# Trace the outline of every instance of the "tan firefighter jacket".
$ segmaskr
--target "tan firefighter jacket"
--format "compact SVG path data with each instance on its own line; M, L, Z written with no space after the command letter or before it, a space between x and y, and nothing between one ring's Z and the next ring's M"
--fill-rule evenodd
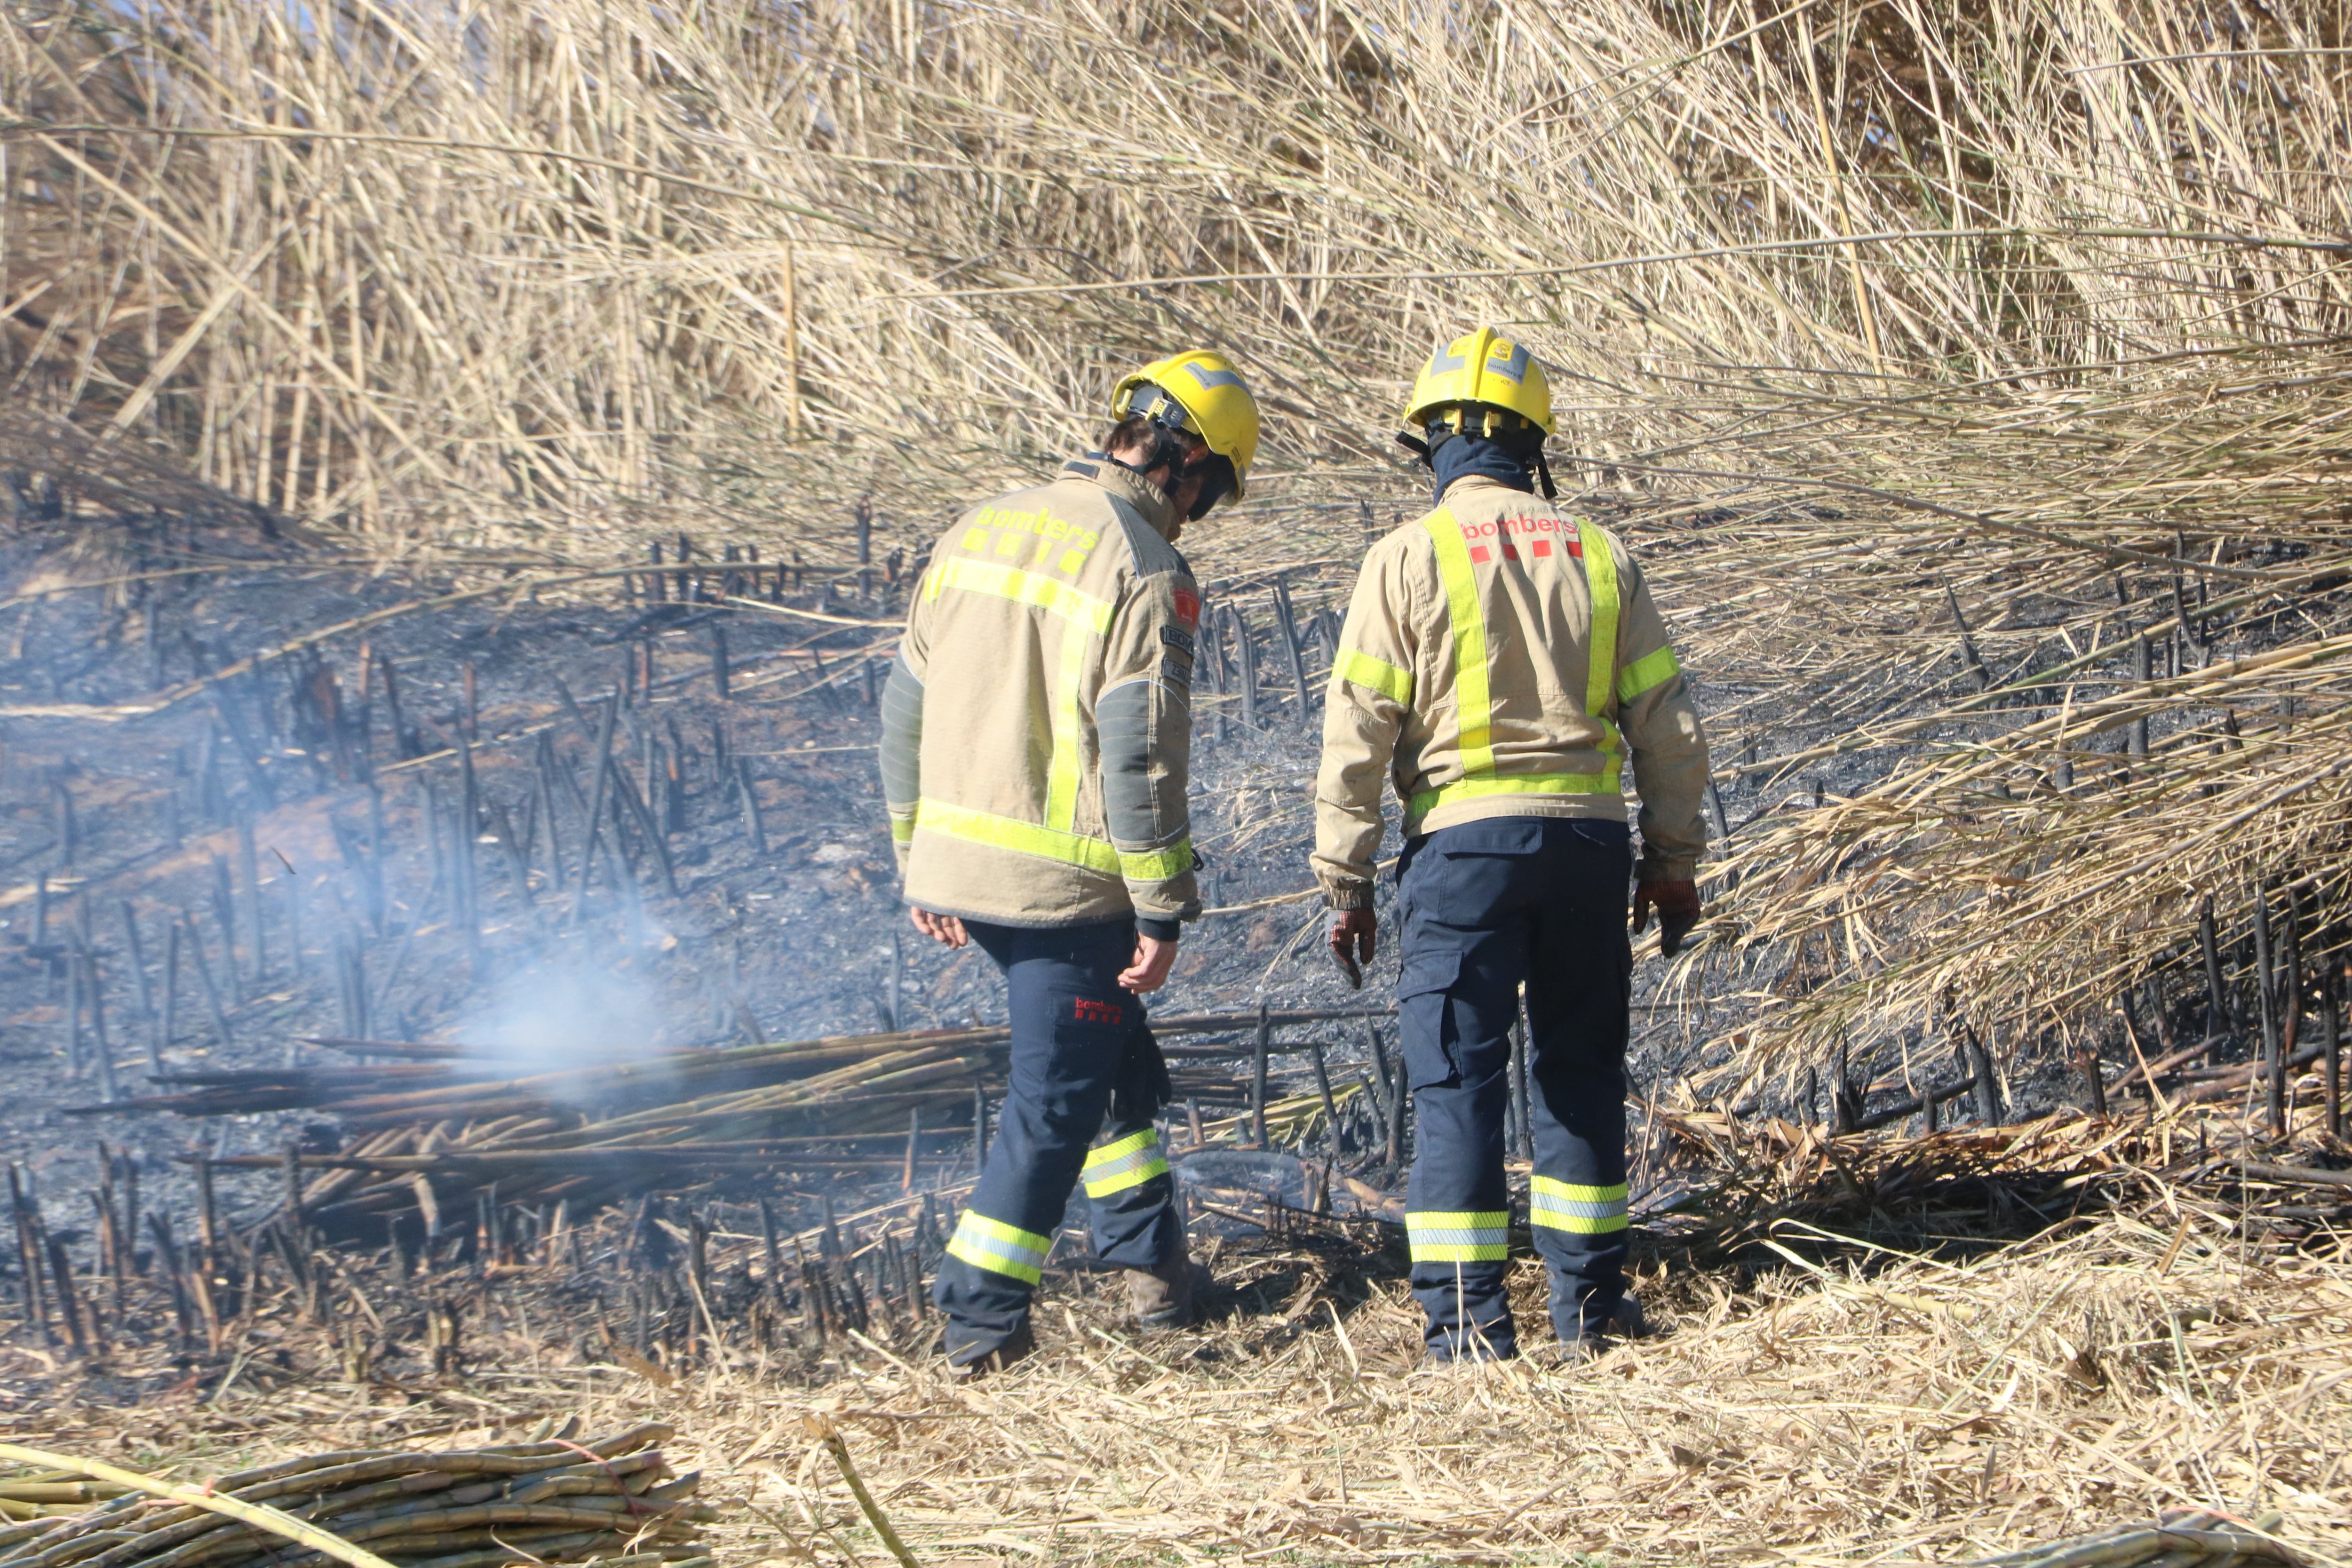
M1135 916L1146 934L1174 940L1177 921L1198 915L1187 803L1191 678L1201 598L1191 571L1171 542L1180 526L1169 497L1143 479L1097 456L1069 461L1054 482L1002 498L966 513L938 541L918 589L884 700L880 771L908 901L921 909L1016 926L1048 927Z
M1548 501L1473 475L1450 485L1438 510L1391 532L1370 550L1355 587L1328 691L1317 799L1316 874L1334 908L1369 907L1381 832L1382 777L1393 778L1407 837L1497 815L1626 819L1620 773L1630 753L1639 788L1643 880L1691 879L1705 843L1701 814L1707 768L1704 734L1659 614L1632 554L1608 532Z

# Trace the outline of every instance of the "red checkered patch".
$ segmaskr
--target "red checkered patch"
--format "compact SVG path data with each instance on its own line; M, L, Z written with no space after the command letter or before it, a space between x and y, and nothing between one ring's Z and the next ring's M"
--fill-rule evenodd
M1196 593L1179 587L1173 593L1174 607L1179 619L1188 629L1196 627L1202 607L1202 600Z

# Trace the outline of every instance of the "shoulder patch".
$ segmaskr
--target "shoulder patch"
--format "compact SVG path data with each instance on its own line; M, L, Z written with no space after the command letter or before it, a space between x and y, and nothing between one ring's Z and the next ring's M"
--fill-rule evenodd
M1173 593L1174 607L1178 617L1188 630L1197 626L1202 609L1202 600L1197 593L1186 587L1177 586ZM1189 647L1191 639L1188 635L1185 645Z
M1164 626L1160 628L1160 635L1162 641L1170 647L1181 652L1189 658L1194 653L1195 638L1192 630L1171 626Z

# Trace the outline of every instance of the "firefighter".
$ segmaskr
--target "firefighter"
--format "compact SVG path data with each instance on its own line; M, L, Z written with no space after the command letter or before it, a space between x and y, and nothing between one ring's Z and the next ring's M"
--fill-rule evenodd
M1426 1313L1425 1355L1433 1362L1517 1353L1505 1286L1508 1215L1503 1156L1510 1037L1525 985L1534 1160L1529 1214L1536 1247L1549 1268L1551 1320L1560 1343L1584 1354L1640 1321L1623 1283L1627 1212L1623 1068L1631 974L1626 884L1636 932L1654 910L1670 955L1702 913L1695 881L1707 760L1699 720L1641 568L1618 539L1559 505L1541 448L1555 422L1546 374L1522 345L1485 328L1446 344L1420 372L1401 437L1433 470L1436 508L1374 545L1356 584L1329 688L1317 796L1316 876L1325 894L1333 955L1352 973L1373 956L1382 778L1392 780L1403 817L1397 899L1401 1049L1420 1128L1406 1205L1413 1289ZM1630 758L1638 785L1642 857L1634 862L1620 772Z
M1193 350L1148 364L1118 383L1103 448L1066 462L1055 479L966 511L934 545L885 693L879 768L912 923L950 948L975 942L1006 975L1012 1031L1010 1085L981 1180L950 1241L935 1283L951 1373L997 1370L1031 1349L1028 1306L1076 1182L1084 1182L1097 1256L1124 1268L1133 1313L1148 1328L1181 1327L1195 1320L1209 1275L1192 1260L1152 1117L1170 1097L1165 1066L1147 1027L1141 998L1166 981L1184 922L1200 912L1187 819L1191 689L1201 593L1176 543L1184 524L1244 494L1260 429L1255 404L1242 377L1223 355Z

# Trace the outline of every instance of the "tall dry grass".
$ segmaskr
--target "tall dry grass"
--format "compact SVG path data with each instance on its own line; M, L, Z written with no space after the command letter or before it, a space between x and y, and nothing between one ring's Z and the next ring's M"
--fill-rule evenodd
M10 395L179 456L207 479L395 560L480 547L598 555L652 523L716 516L825 551L861 496L912 539L959 498L1017 478L1085 436L1118 369L1179 341L1213 343L1243 359L1273 416L1258 500L1198 546L1212 573L1295 562L1344 578L1364 498L1395 516L1413 490L1386 438L1412 366L1439 335L1481 319L1507 324L1556 367L1565 467L1637 535L1741 777L1835 783L1738 835L1724 935L1695 960L1755 994L1764 1046L1927 1029L1954 1000L1999 1039L2102 1025L2116 984L2179 957L2193 899L2210 890L2239 912L2252 874L2319 874L2331 911L2346 872L2340 677L2347 58L2338 9L2032 0L1474 5L760 3L246 5L184 0L12 4L1 23L0 371ZM2141 686L2126 647L2171 620L2195 634L2179 682ZM2146 755L2101 760L2147 718Z

